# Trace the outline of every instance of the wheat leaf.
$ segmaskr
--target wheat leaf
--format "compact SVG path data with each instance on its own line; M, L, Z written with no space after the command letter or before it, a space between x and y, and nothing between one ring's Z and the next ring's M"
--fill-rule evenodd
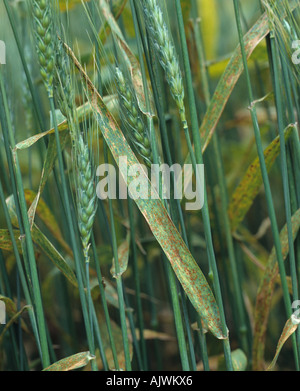
M260 371L263 367L263 360L265 345L265 338L267 327L268 317L270 312L271 302L275 284L279 273L275 248L273 248L267 263L258 291L256 299L256 305L254 315L254 329L253 352L253 368ZM287 258L289 251L287 225L285 225L280 234L280 238L282 250L283 260ZM292 217L292 228L294 241L300 228L300 209L298 209Z
M21 315L22 315L24 311L31 310L33 306L29 305L25 305L21 310L17 312L14 307L14 311L12 311L10 315L11 317L3 329L0 335L0 347L2 343L5 335L5 334L14 322L16 322ZM3 296L0 296L0 300L6 302L6 303L9 302L8 298L4 298ZM21 322L22 328L28 331L28 330L24 322Z
M73 286L78 287L77 280L75 274L72 269L60 253L55 247L48 239L40 230L35 224L33 224L32 231L32 240L39 248L52 262L65 276ZM13 225L18 228L18 220L15 212L15 208L14 199L12 195L6 199L8 209L11 219ZM15 232L16 237L21 238L18 229Z
M232 195L230 203L228 207L228 213L231 223L231 227L232 231L235 231L239 224L244 218L258 193L263 182L260 167L259 158L257 157L249 167L246 173L238 186ZM264 153L265 161L268 172L269 172L280 152L280 148L279 135L273 141L265 150ZM295 125L289 125L285 130L285 140L287 140L292 133L292 130Z
M129 256L130 242L130 236L131 235L127 234L126 240L122 242L118 248L118 254L119 272L119 276L125 273L127 269L128 265ZM113 264L110 271L113 277L115 278L117 277L115 267L115 261L113 258Z
M280 352L284 344L291 335L295 332L298 327L299 323L299 320L297 319L292 315L288 320L285 325L277 345L276 352L274 357L272 361L267 370L269 371L273 369L277 361Z
M42 370L45 371L69 371L81 368L89 364L90 361L95 359L95 356L91 355L90 352L82 352L63 359L55 363L44 369Z

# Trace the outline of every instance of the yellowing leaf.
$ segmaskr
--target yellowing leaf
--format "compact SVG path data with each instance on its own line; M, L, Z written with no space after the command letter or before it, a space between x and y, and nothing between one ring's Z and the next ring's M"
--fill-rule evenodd
M116 274L115 264L115 260L113 258L113 264L110 271L113 277L115 278L119 276L123 274L127 270L129 255L130 241L130 237L128 233L126 240L119 246L118 251L119 274L118 276Z
M285 325L277 345L276 352L274 357L270 365L267 370L269 371L273 369L277 361L280 352L284 344L291 335L295 332L299 325L300 321L292 315L288 320Z
M91 355L90 352L82 352L63 359L59 361L44 369L42 370L45 371L69 371L81 368L89 364L90 361L95 359L95 356Z
M145 340L157 339L163 341L169 341L176 340L176 338L168 334L162 332L158 332L153 330L144 329L143 331L143 335ZM136 329L137 338L139 339L140 338L139 333L139 329Z
M47 227L54 237L57 239L60 244L69 255L73 257L73 252L65 241L64 241L62 233L58 224L54 216L49 208L45 202L42 198L40 198L36 208L36 212L39 217ZM26 189L24 192L27 205L32 205L33 202L35 202L37 195L34 191ZM30 208L28 213L32 213L34 209Z
M236 371L244 371L246 370L248 361L246 356L244 352L240 349L235 349L237 350L232 351L231 355L232 361L233 370ZM219 371L226 370L226 366L224 356L223 354L219 359L218 364L218 369Z
M228 100L237 82L243 71L243 65L240 47L239 44L237 48L234 52L217 86L203 120L200 129L200 133L204 144L203 147L203 152L209 143ZM268 25L268 19L266 14L264 14L247 33L244 37L245 47L247 58L249 58L255 48L269 32Z
M0 229L0 247L2 250L9 251L13 251L13 247L11 237L8 229ZM14 230L14 235L18 249L19 252L22 253L22 249L20 239L20 231L18 230Z
M279 275L279 271L278 266L275 248L273 247L265 269L264 274L259 287L256 299L256 303L254 315L254 329L253 352L253 370L262 370L264 366L264 360L265 338L273 293L275 284ZM284 260L287 258L289 251L287 227L286 224L280 233L280 239L282 251L282 255ZM293 239L295 240L300 228L300 208L292 217L292 227Z
M244 218L258 193L263 182L261 172L259 159L258 156L249 167L246 173L232 196L228 209L228 213L231 223L231 227L232 231L235 231L239 224ZM265 163L269 172L274 162L280 151L280 146L279 135L273 141L264 151ZM289 125L285 131L285 141L291 135L294 125Z
M188 27L189 24L188 24L190 16L192 3L191 2L190 0L181 0L181 6L183 17L185 28L187 31Z
M81 4L82 1L83 1L87 2L91 0L60 0L59 1L59 7L62 12L73 9L76 5Z
M0 301L4 302L5 304L5 309L7 314L10 318L3 329L2 330L0 334L0 345L2 344L5 334L12 324L17 321L24 311L31 310L32 310L32 306L28 305L26 305L19 311L18 312L15 304L10 298L0 295ZM29 331L24 321L22 319L21 321L21 325L23 330L29 333Z
M203 37L203 41L206 55L208 60L214 59L216 56L216 51L218 43L219 27L220 24L218 18L218 11L217 4L216 0L198 0L198 7L199 15L201 18L201 25Z
M109 369L112 370L116 369L112 352L110 342L109 336L106 325L103 311L99 311L99 324L106 357ZM126 367L124 350L123 345L122 333L121 329L117 323L111 320L111 326L113 338L115 342L116 351L118 364L120 370L125 370ZM133 353L133 344L129 339L129 346L130 356L132 359ZM103 366L101 358L97 362L99 369L102 369ZM128 333L130 336L130 332L128 329Z

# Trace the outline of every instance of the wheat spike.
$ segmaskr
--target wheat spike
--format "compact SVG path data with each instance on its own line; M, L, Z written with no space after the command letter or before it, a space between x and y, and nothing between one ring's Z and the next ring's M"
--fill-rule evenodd
M41 75L47 89L49 96L53 96L53 84L55 60L55 40L53 12L53 4L51 0L32 0L31 3L33 15L34 33Z
M89 258L88 255L89 243L97 207L96 198L96 191L94 181L94 177L90 159L89 149L87 144L85 143L81 134L80 133L75 146L75 152L77 156L77 172L78 176L77 181L77 193L78 215L78 223L83 247L84 255L87 262Z
M150 147L150 143L148 133L147 126L144 121L138 105L131 81L125 78L123 73L117 66L116 71L116 75L117 87L121 109L123 113L123 121L124 125L128 132L128 135L134 146L138 152L144 160L146 164L150 167L152 163L152 153Z
M142 2L146 25L148 31L158 56L158 58L165 72L166 79L169 85L171 94L177 105L184 128L186 129L187 127L184 102L184 89L182 75L173 42L163 17L163 13L156 0L143 0Z

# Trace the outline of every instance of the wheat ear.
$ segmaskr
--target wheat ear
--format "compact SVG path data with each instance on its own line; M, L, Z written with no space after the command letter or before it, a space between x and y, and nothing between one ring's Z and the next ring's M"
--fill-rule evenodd
M125 78L123 73L117 66L116 71L116 81L122 116L124 126L127 130L128 135L132 143L147 165L150 167L153 159L152 155L147 127L143 119L143 115L140 111L131 81L131 80Z
M47 89L49 96L53 96L53 84L55 61L55 54L54 25L54 21L52 9L53 4L51 0L32 0L31 3L33 15L34 33L41 75Z
M82 135L80 134L76 142L75 148L75 152L77 156L77 172L78 176L77 181L77 193L78 215L78 224L82 242L85 261L88 262L89 260L88 252L89 248L89 244L97 207L96 198L96 192L93 172L91 164L88 145L84 141Z
M163 18L163 13L156 0L142 0L143 10L145 17L146 28L152 41L160 63L164 70L166 79L170 89L171 94L178 108L183 126L186 131L187 125L184 101L184 90L182 74L174 45L167 26Z
M54 79L54 96L55 102L57 106L65 117L69 119L73 117L73 111L75 106L74 101L74 94L73 73L73 69L71 65L69 57L63 47L64 44L60 38L58 41L56 53L56 63Z

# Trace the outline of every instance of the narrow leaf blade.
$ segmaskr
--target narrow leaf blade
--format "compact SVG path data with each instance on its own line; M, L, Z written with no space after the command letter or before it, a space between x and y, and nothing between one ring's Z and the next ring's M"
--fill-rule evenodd
M297 319L292 315L288 320L285 325L277 345L276 352L274 357L269 367L268 366L268 371L272 370L274 367L277 361L280 352L283 346L289 337L295 332L298 327L299 323L299 320Z
M91 355L89 351L87 352L82 352L63 359L59 361L44 369L43 371L69 371L77 369L84 367L89 364L90 361L95 359L95 356Z
M231 227L232 231L235 231L239 224L244 218L251 206L255 198L259 192L260 188L263 183L258 156L249 167L243 178L231 197L231 201L228 207L228 213L231 223ZM269 172L280 152L280 146L279 135L273 141L265 150L264 153L265 161L268 172ZM285 130L285 140L287 140L292 133L292 130L295 125L289 125Z
M254 329L253 352L253 370L262 370L264 366L263 359L264 357L265 341L268 319L270 311L272 298L276 281L279 273L275 248L273 248L271 252L258 290L254 315ZM280 233L280 239L282 251L282 255L284 260L287 258L289 251L287 226L286 224ZM293 239L295 240L300 228L300 209L293 214L292 219L292 227Z

